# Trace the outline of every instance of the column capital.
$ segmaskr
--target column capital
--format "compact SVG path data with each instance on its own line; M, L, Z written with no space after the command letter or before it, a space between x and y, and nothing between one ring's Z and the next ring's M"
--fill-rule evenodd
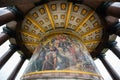
M101 15L106 16L107 15L106 12L108 8L113 2L109 1L105 1L101 2L101 4L96 8L96 12L100 13Z
M113 79L114 80L120 80L120 77L119 76L114 69L110 64L106 58L105 58L104 54L100 54L100 57L99 58L106 68L110 74Z
M20 58L24 60L27 59L25 55L23 54L22 53L20 57L22 57Z
M109 48L113 48L112 47L116 46L117 42L115 41L109 41L107 44L108 49Z
M10 6L6 8L9 10L16 16L16 20L23 20L24 18L24 13L16 6Z
M100 59L105 57L107 55L103 53L101 53L96 57L100 58Z
M8 26L4 27L3 28L3 33L5 33L9 35L11 37L15 37L16 32L8 27Z
M111 34L116 34L116 32L120 30L120 22L115 23L114 25L110 26L109 30Z
M18 46L14 44L10 44L9 46L11 50L12 49L16 51L20 49L19 46Z
M0 70L4 65L14 53L18 50L18 46L13 44L11 44L9 49L0 59Z

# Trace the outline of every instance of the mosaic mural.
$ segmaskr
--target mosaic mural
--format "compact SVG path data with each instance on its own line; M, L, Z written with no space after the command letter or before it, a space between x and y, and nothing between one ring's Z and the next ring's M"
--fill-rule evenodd
M35 72L40 71L45 71L56 70L60 70L67 71L65 70L75 71L79 71L88 72L96 74L99 72L97 71L95 66L91 58L86 49L78 39L71 36L69 36L65 34L60 34L55 36L49 40L44 41L48 43L44 44L44 46L40 47L37 49L32 57L28 66L25 73ZM94 79L96 80L100 80L96 78ZM85 74L82 74L82 78L83 76ZM89 77L88 75L89 79L90 80L90 76ZM40 76L43 77L43 76L44 75ZM94 78L95 77L91 76L92 77ZM54 72L53 74L55 75ZM59 76L60 78L60 73ZM50 74L52 74L51 72ZM56 74L57 76L57 73ZM80 78L80 75L79 76Z

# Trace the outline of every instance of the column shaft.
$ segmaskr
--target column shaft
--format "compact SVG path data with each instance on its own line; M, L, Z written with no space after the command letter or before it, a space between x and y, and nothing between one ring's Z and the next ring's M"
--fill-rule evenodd
M109 49L120 59L120 50L118 46L114 46Z
M111 4L111 7L110 5L106 11L107 14L110 15L117 17L119 17L120 19L120 2L113 2L115 3Z
M83 3L84 4L88 5L89 6L95 10L99 7L98 11L99 10L99 12L97 11L99 13L102 15L109 15L117 17L120 17L120 2L114 2L111 4L112 3L108 4L110 3L105 4L107 3L104 4L104 2L108 1L106 0L84 0ZM113 0L116 1L118 0ZM100 11L100 9L101 9L101 10ZM101 11L102 11L102 12L101 13Z
M117 47L117 42L115 41L111 41L113 42L108 42L108 44L107 44L109 49L120 59L120 50L118 46Z
M4 13L1 14L3 15L0 15L0 26L5 24L6 23L7 23L15 19L15 18L14 14L9 11L6 12L6 9ZM4 11L3 9L2 12Z
M15 45L10 45L10 47L8 51L0 58L0 70L8 60L14 53L17 49Z
M7 80L15 80L16 77L23 64L26 59L23 55L20 60L10 75Z
M0 36L0 45L1 45L11 37L9 35L5 33L1 33Z
M99 59L100 59L110 74L113 79L114 80L120 80L120 77L112 67L106 59L105 56L101 55L100 55Z
M18 4L22 4L23 6L23 4L34 3L39 1L41 0L0 0L0 7L4 7L14 5Z

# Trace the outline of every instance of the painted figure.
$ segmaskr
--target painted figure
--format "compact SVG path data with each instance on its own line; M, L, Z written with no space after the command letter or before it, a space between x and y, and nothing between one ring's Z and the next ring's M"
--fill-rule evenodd
M36 70L34 71L49 70L81 70L85 71L83 70L90 72L95 72L95 68L94 70L93 65L93 64L89 62L91 62L89 58L89 55L84 53L87 53L85 52L84 51L84 46L82 46L80 42L79 42L74 38L70 36L64 35L58 35L56 36L50 40L39 49L41 50L38 50L39 54L34 55L31 63L30 66L33 66L27 71L32 71Z

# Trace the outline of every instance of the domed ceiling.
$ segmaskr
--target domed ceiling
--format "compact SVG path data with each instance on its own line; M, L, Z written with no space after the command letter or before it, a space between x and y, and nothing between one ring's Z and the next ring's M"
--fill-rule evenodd
M37 7L36 7L29 12L28 13L25 17L22 23L22 27L18 30L21 38L22 39L22 43L32 54L35 49L40 43L42 39L50 34L52 35L56 34L63 33L69 34L75 36L79 38L87 48L89 52L90 52L94 51L99 44L102 40L103 34L103 26L101 23L101 21L97 14L93 10L86 6L81 4L72 4L71 2L63 1L52 1L46 4L41 5Z

